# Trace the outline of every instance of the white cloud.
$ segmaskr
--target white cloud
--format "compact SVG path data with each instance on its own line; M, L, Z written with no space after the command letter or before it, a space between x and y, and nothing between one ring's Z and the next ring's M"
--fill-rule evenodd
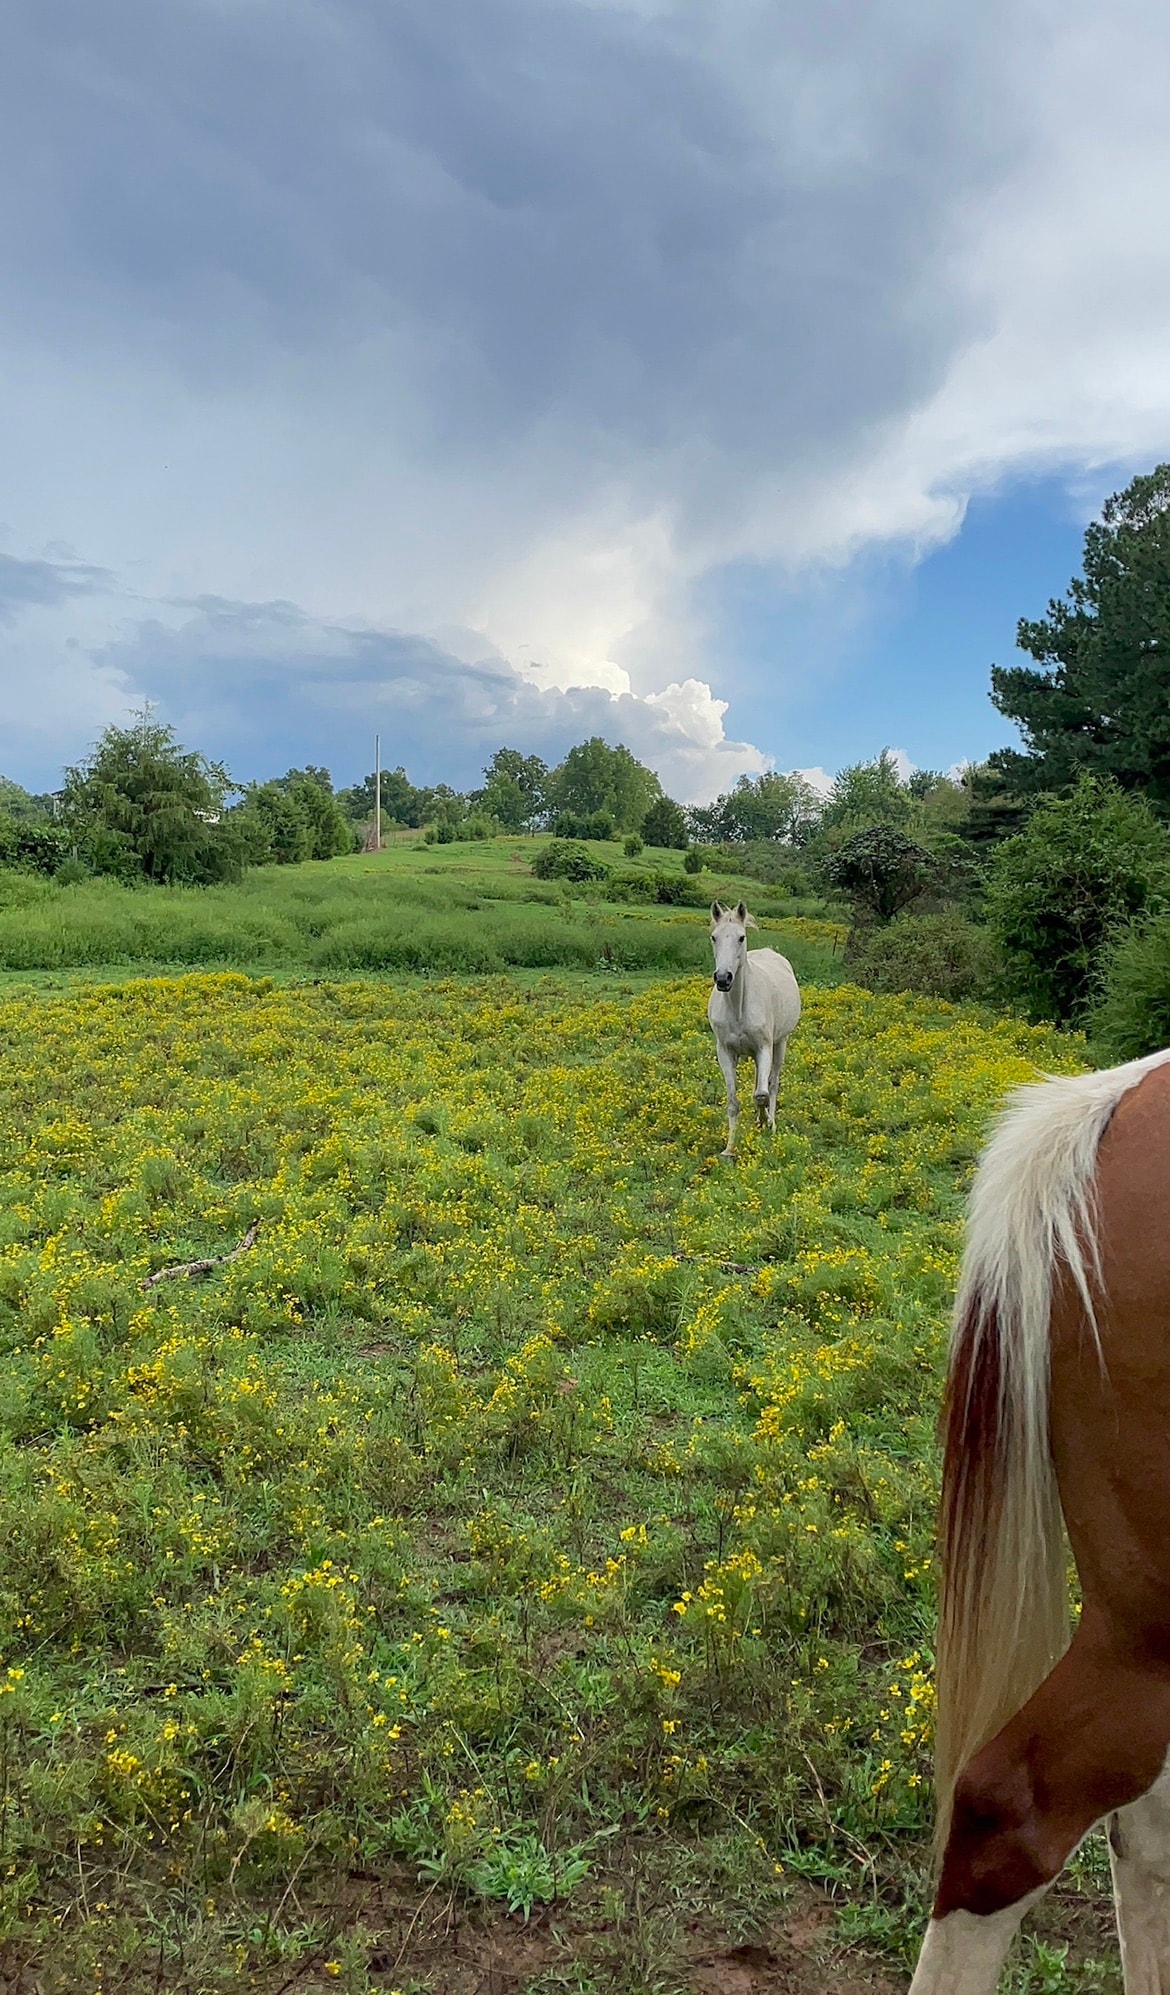
M415 779L473 785L493 750L504 742L558 759L572 743L595 733L626 744L659 773L668 791L684 802L700 801L769 764L756 748L726 737L724 707L704 684L690 680L650 697L586 686L540 686L496 654L470 660L415 634L310 618L294 604L205 598L193 603L134 604L133 619L108 619L108 639L91 659L74 644L58 642L51 671L52 724L39 700L45 674L31 671L32 656L45 657L48 610L29 611L29 632L20 638L31 669L0 684L0 725L7 743L35 760L39 782L54 781L59 762L81 753L92 733L150 700L192 741L244 779L262 777L306 758L327 764L345 782L371 766L373 734L380 730L386 765L404 761Z

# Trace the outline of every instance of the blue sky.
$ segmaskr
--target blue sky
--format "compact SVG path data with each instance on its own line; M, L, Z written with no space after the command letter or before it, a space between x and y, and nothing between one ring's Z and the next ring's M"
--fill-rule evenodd
M10 0L0 43L0 769L38 789L143 700L245 779L314 759L345 780L369 767L373 732L419 778L468 783L501 741L555 757L585 732L626 740L685 801L768 767L833 768L888 744L941 767L1006 739L986 696L989 664L1078 567L1082 527L1104 494L1170 454L1170 244L1164 227L1170 11L1149 0L993 0L983 9L940 8L935 0L831 0L819 9L678 0L251 0Z
M1084 526L1103 496L1129 474L1122 466L1090 492L1053 477L1012 484L1002 494L972 498L954 537L918 560L906 549L860 557L844 569L818 573L796 589L759 567L727 571L711 580L712 614L720 635L720 681L734 713L752 713L757 737L779 743L796 766L819 765L830 771L873 755L880 746L899 746L916 766L945 768L1018 740L1015 728L990 704L990 664L1032 663L1015 649L1018 620L1041 616L1081 566Z

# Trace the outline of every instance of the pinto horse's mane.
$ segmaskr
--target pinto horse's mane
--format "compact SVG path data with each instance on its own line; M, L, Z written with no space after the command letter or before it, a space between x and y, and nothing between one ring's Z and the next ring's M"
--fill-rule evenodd
M945 1839L956 1779L969 1760L1023 1706L1063 1653L1069 1641L1067 1557L1050 1442L1049 1336L1055 1284L1066 1280L1096 1341L1100 1275L1095 1176L1100 1141L1121 1100L1146 1074L1170 1059L1169 1051L1098 1073L1055 1078L1019 1089L1009 1098L979 1167L970 1199L966 1245L955 1311L942 1421L945 1443L939 1539L941 1591L937 1665L936 1777L939 1842Z

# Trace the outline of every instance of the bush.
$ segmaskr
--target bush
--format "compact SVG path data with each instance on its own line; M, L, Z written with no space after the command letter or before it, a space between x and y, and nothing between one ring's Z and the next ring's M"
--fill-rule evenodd
M0 864L51 875L56 873L69 856L70 840L65 829L51 822L22 821L11 815L0 815Z
M683 865L685 873L696 876L702 869L704 862L704 856L699 848L692 846L685 851L683 857Z
M558 839L597 842L607 842L613 840L615 833L615 823L611 814L602 810L591 813L559 812L554 816L551 827L554 837Z
M1090 1023L1094 1043L1105 1059L1120 1061L1143 1057L1170 1044L1170 916L1164 914L1144 924L1134 926L1122 933L1106 956L1103 978L1103 995Z
M576 882L609 880L610 869L606 862L587 852L581 844L560 838L555 839L534 858L532 870L537 877L543 879L558 878Z
M988 931L967 919L958 909L950 909L938 913L901 916L884 927L855 930L850 937L844 962L849 979L879 993L914 992L951 1001L994 996L1002 970L998 949Z
M623 851L626 858L634 858L640 855L644 848L644 840L636 833L631 833L623 840Z
M614 873L606 884L605 898L616 902L687 906L705 905L704 891L684 875L640 871Z
M827 864L827 877L831 885L844 894L859 912L882 923L889 921L923 893L936 876L936 862L930 852L890 824L874 824L849 837Z
M1112 782L1084 776L1069 797L1047 799L1036 809L1022 832L1002 843L989 864L988 921L1004 955L1007 992L1034 1018L1069 1023L1081 1020L1099 993L1106 949L1135 917L1157 902L1170 876L1170 836L1141 797L1125 793Z
M766 884L780 886L794 898L811 897L814 892L814 882L808 866L791 848L772 841L750 841L741 845L732 843L704 848L704 863L710 871L723 870L734 878L746 876Z
M91 877L90 870L80 859L69 857L58 867L54 877L57 883L62 886L77 884Z

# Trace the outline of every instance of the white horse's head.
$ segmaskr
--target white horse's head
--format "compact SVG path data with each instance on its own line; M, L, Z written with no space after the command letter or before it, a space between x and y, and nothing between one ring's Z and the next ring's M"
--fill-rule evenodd
M718 990L725 993L730 990L746 954L748 927L755 925L742 900L735 909L725 907L717 901L711 905L711 938L714 955L714 984Z

